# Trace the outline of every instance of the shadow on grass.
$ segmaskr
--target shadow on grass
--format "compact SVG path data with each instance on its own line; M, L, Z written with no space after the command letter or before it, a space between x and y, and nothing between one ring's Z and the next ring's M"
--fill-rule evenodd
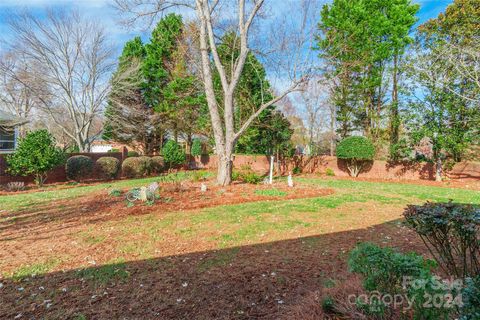
M371 241L384 245L395 246L407 251L424 252L423 246L415 235L400 225L399 220L363 229L224 249L220 250L190 253L129 262L127 256L102 266L48 273L21 279L7 278L2 280L0 312L0 318L10 319L22 314L21 318L104 319L263 319L277 319L289 314L290 308L300 305L304 296L314 291L320 291L334 283L344 283L352 276L347 272L346 261L349 252L358 242Z

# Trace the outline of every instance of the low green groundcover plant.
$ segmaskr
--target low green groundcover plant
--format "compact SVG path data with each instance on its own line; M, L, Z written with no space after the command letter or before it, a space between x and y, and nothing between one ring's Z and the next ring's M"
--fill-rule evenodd
M8 174L25 176L34 175L35 182L38 186L42 186L47 178L48 172L54 168L64 163L66 157L64 153L60 148L56 147L56 143L54 137L46 130L39 130L30 132L23 138L19 140L18 146L14 153L6 157L6 161L8 165Z
M92 174L94 166L93 160L89 157L83 155L71 156L67 161L65 168L67 177L69 180L73 180L79 182L88 178Z
M344 139L337 145L336 152L337 158L342 159L346 161L347 167L352 177L357 177L364 167L367 162L373 160L375 155L375 150L374 146L370 140L364 137L358 136L352 136Z
M385 296L391 297L400 296L404 298L405 305L399 307L408 307L406 297L412 302L413 318L418 320L429 319L448 319L450 314L455 310L454 304L442 303L431 308L427 306L434 297L461 297L460 292L461 288L452 289L443 287L432 272L436 267L435 261L426 259L415 253L409 253L405 254L398 252L391 248L381 248L371 243L361 243L351 252L348 261L350 271L363 275L363 287L370 295L370 301L357 300L357 307L367 315L382 319L383 315L392 317L396 311L393 304L385 304ZM458 305L462 305L457 299Z

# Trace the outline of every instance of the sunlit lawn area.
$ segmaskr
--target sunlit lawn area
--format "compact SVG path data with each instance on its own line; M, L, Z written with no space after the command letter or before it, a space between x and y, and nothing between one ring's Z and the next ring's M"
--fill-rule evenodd
M313 198L281 200L288 193L275 188L254 190L255 194L278 197L273 200L177 211L159 210L155 206L138 205L130 209L120 203L114 208L125 208L127 215L114 212L105 217L85 200L91 194L108 199L108 191L114 188L125 189L150 183L159 179L153 178L106 183L0 197L0 214L2 293L5 298L0 307L0 313L13 317L20 313L35 316L48 314L53 318L65 315L72 317L118 317L126 311L135 316L149 318L159 314L168 317L212 318L221 314L225 318L245 318L285 314L300 299L302 290L313 290L344 281L349 277L345 263L347 252L359 241L370 241L424 253L423 245L400 221L405 205L430 201L450 201L480 204L479 191L407 184L356 181L319 177L295 179L299 185L333 189L333 194ZM77 224L64 217L77 213L71 210L78 210L79 216L93 215ZM79 206L67 205L64 201L79 202ZM40 220L28 220L37 215Z

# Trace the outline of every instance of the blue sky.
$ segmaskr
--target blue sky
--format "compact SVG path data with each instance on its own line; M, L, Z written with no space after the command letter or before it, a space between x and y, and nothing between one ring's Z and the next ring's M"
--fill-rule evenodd
M10 32L5 23L6 14L10 10L14 10L22 8L26 8L31 10L40 14L45 6L53 7L57 6L64 7L77 7L83 13L93 19L97 19L103 23L107 29L116 45L122 47L123 43L140 32L137 30L127 30L117 24L118 17L110 4L110 0L0 0L0 35L7 38L11 36ZM420 23L436 16L446 8L446 6L452 2L452 0L417 0L421 5L421 9L419 13Z

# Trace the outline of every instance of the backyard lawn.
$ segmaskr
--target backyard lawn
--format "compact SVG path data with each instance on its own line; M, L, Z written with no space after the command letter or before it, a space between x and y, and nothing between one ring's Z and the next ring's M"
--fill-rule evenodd
M215 187L210 180L208 192L200 192L200 181L188 173L165 179L157 203L128 205L122 196L111 195L112 190L125 190L155 182L160 178L152 178L61 188L57 186L40 192L0 195L0 318L28 319L33 318L71 318L75 319L120 318L127 314L129 319L172 318L208 319L212 318L237 319L255 318L276 319L321 316L320 298L324 292L340 294L342 290L357 290L358 279L347 271L346 260L348 253L358 242L369 241L427 255L424 246L415 234L402 225L402 212L407 204L420 204L426 201L449 201L480 204L479 190L425 185L373 182L310 176L296 179L296 187L288 189L284 180L276 181L274 187L241 184L223 188Z

